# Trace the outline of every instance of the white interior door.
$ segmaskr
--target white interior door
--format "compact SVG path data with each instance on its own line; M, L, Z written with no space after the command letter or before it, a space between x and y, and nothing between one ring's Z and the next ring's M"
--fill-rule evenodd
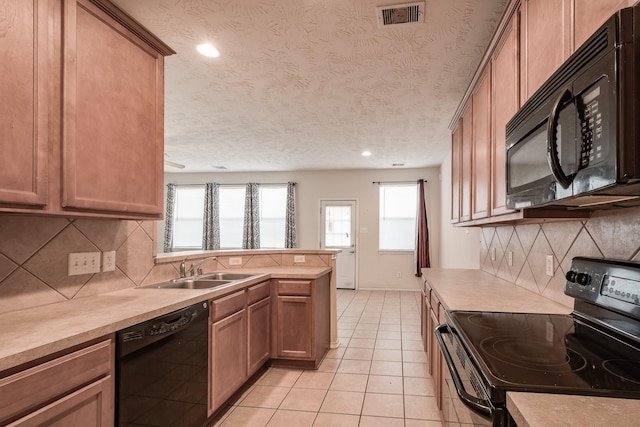
M336 284L337 288L346 289L356 289L356 270L357 252L355 235L356 225L356 200L323 200L321 203L321 234L320 245L322 249L341 249L336 258Z

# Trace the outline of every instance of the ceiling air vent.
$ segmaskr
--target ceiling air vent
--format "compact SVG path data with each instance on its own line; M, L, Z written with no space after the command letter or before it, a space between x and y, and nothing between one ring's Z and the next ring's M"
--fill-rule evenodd
M415 2L386 6L377 6L377 13L379 27L384 27L392 25L396 25L418 23L424 22L424 14L425 2Z

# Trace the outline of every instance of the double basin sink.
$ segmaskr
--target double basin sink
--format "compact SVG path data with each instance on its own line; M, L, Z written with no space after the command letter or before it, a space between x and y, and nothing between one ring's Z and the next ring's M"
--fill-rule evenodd
M259 275L248 273L249 274L225 272L218 272L191 277L181 278L152 285L144 286L144 288L163 289L212 289L235 282L253 277Z

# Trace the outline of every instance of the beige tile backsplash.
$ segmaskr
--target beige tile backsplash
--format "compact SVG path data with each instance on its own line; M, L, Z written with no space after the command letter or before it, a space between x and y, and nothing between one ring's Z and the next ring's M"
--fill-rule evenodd
M153 256L155 226L152 221L135 221L59 218L0 214L0 313L88 296L162 281L178 277L178 264L155 264ZM116 251L116 271L73 276L67 276L68 254L79 252ZM261 254L252 256L242 255L242 268L252 268L295 265L292 254ZM306 254L305 266L331 265L330 255L321 254ZM202 266L206 271L229 268L228 256L220 256L217 261L209 261Z
M640 207L613 211L602 211L594 213L590 219L582 221L569 221L482 228L480 261L481 269L532 291L569 306L573 306L573 299L564 295L563 290L565 282L564 276L574 256L582 256L640 261ZM554 255L554 276L546 276L546 255ZM513 255L513 262L510 267L507 262L509 250ZM495 248L495 260L491 256L491 248Z

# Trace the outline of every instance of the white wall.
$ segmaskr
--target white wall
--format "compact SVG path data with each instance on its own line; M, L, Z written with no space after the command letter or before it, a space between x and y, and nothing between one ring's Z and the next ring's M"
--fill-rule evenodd
M358 288L363 289L413 289L419 287L419 279L415 278L413 268L413 253L407 253L391 255L378 253L378 186L371 181L412 181L425 178L425 195L429 225L431 262L433 266L440 266L440 198L439 167L415 169L308 171L194 174L165 174L165 183L190 184L209 182L217 182L221 184L243 184L247 182L268 183L284 183L288 181L296 182L298 238L298 247L306 249L319 249L320 229L320 200L354 199L358 202L357 225L357 244L359 249L358 272ZM163 224L159 224L158 229L161 243L164 230ZM362 228L368 229L368 233L359 233ZM402 277L395 277L398 271ZM476 258L479 251L476 247Z
M441 173L440 177L441 181L441 223L440 246L440 266L444 268L463 268L478 269L480 266L480 247L481 231L480 227L455 227L450 223L451 213L451 152L443 162L440 169Z

